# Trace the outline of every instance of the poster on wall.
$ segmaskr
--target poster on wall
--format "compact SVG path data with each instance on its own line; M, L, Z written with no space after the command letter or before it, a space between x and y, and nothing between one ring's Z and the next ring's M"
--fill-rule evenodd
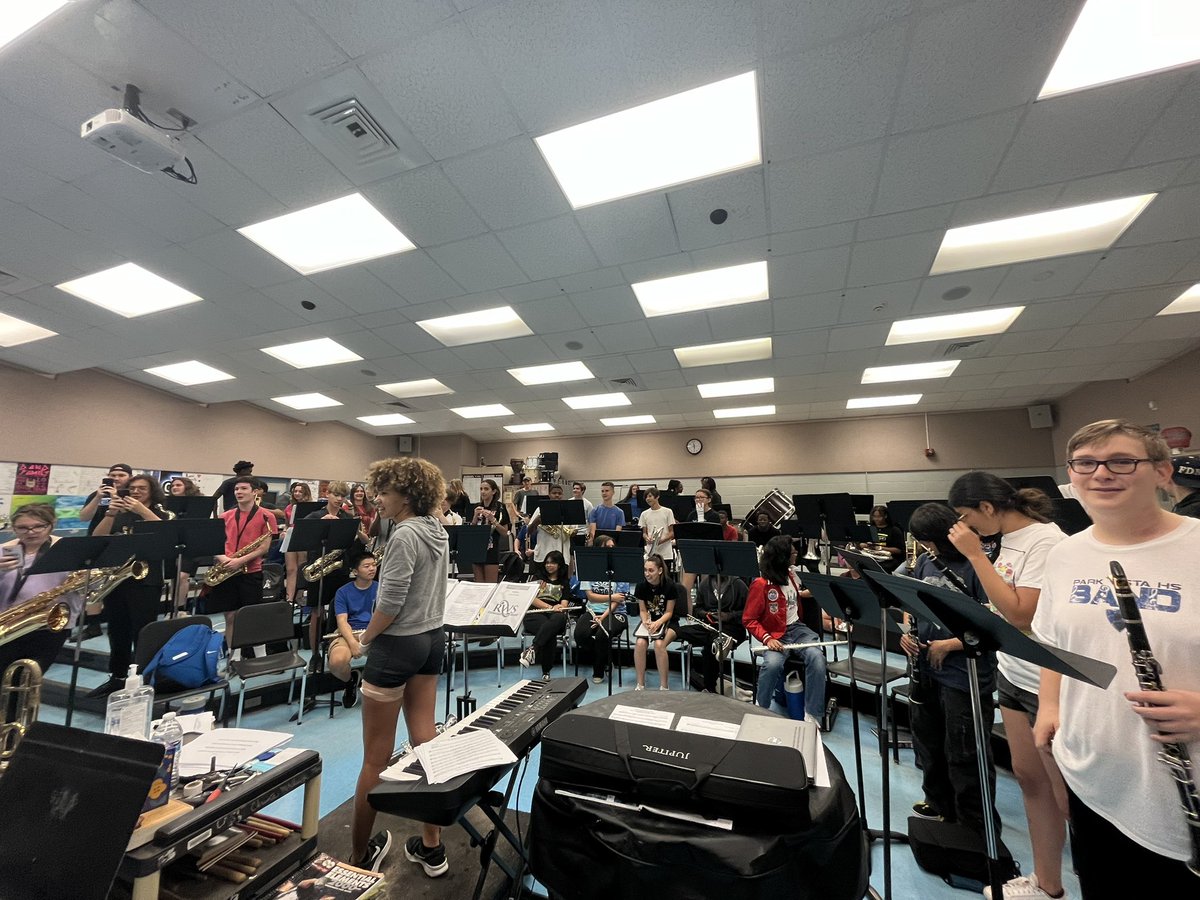
M51 469L50 464L44 463L20 462L16 464L15 477L12 488L14 494L35 495L47 494Z
M55 464L50 469L46 493L54 495L72 495L82 493L87 493L82 482L82 468L78 466L71 466Z

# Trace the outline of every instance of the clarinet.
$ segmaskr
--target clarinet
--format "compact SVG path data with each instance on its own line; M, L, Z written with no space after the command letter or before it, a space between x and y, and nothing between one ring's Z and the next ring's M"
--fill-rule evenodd
M1161 668L1150 647L1136 598L1131 589L1122 567L1117 561L1110 561L1111 579L1121 616L1124 622L1133 665L1139 686L1144 691L1163 691ZM1187 865L1193 873L1200 877L1200 799L1187 746L1183 742L1163 744L1158 757L1169 769L1178 789L1192 843L1192 856Z

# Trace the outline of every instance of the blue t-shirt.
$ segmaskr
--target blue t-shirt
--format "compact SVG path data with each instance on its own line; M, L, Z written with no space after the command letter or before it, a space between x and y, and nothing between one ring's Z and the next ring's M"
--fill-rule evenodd
M598 504L591 512L588 517L588 524L595 523L598 530L614 530L620 526L624 526L626 522L624 512L618 506L608 507Z
M351 629L357 631L367 628L372 616L379 587L378 582L372 582L367 589L360 590L352 581L338 589L334 599L334 615L346 614Z

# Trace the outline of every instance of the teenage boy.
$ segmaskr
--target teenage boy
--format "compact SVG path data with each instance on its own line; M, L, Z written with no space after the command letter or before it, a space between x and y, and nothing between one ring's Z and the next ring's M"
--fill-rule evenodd
M1180 515L1196 518L1200 518L1200 456L1176 456L1172 460L1173 473L1172 479L1165 489L1175 503L1172 511Z
M1105 420L1080 428L1068 442L1066 460L1074 493L1089 513L1094 525L1058 543L1047 556L1042 592L1031 626L1038 639L1117 666L1117 676L1105 691L1042 669L1034 738L1041 749L1051 752L1067 784L1073 860L1084 898L1136 896L1148 892L1161 897L1196 896L1200 881L1186 866L1193 847L1174 771L1159 758L1165 744L1189 745L1194 758L1200 747L1200 522L1168 512L1159 505L1158 493L1173 477L1168 447L1158 434L1124 420ZM1131 662L1129 642L1110 579L1110 561L1120 562L1128 578L1165 691L1143 690Z
M214 557L214 563L227 567L233 571L232 575L211 589L205 600L206 613L225 612L227 641L232 637L236 611L244 606L257 604L263 602L262 558L270 551L270 537L245 555L234 556L240 549L267 535L277 534L275 517L255 505L256 478L246 475L237 478L233 487L235 506L221 514L225 530L225 552Z
M239 460L233 466L234 475L224 480L212 496L221 499L223 511L231 511L237 503L234 493L235 486L239 478L252 476L254 463L246 460Z
M378 584L375 580L377 565L372 554L361 554L351 561L351 575L353 580L338 589L333 602L337 634L329 646L329 663L332 674L346 685L342 699L343 707L350 708L358 704L358 691L362 673L351 669L351 660L363 657L364 651L359 640L371 619L378 591Z
M118 463L110 466L107 474L95 491L91 492L87 497L84 505L79 514L79 521L89 521L88 535L92 534L105 516L112 498L115 497L118 489L124 488L133 473L132 467L124 463Z
M586 489L586 484L579 481L572 482L572 499L581 500L584 506L585 522L593 509L593 503L585 497Z
M349 569L344 565L331 571L324 578L309 582L306 595L310 606L315 607L310 616L309 630L310 646L317 647L321 631L325 605L331 602L339 589L350 581ZM349 485L343 481L330 481L326 489L326 507L308 514L305 519L348 519L355 518L343 507L350 492ZM358 536L341 558L345 562L365 551L365 541L360 529ZM321 558L320 549L309 551L306 566L314 563ZM310 667L319 661L314 654Z
M661 505L661 494L657 488L651 487L644 492L649 509L641 513L639 520L646 546L646 557L657 554L661 556L666 564L668 571L673 571L675 559L673 547L675 518L672 509Z
M602 501L600 506L594 507L587 517L588 527L587 545L593 545L596 530L620 531L625 523L624 511L614 504L615 487L613 482L607 481L602 483L601 492Z

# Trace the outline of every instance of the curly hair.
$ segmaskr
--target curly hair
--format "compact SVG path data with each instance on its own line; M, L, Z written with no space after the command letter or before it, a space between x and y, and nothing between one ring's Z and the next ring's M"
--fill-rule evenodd
M310 485L306 482L298 481L293 481L289 487L288 493L289 497L293 498L293 502L312 502L312 493ZM295 488L301 487L301 495L296 501L295 496Z
M440 509L446 490L445 481L439 468L426 460L413 457L399 457L376 461L369 466L364 481L369 495L375 496L384 490L390 489L407 496L412 513L420 516L429 515L436 509Z
M778 535L773 537L764 545L760 561L760 572L765 579L777 584L787 584L793 547L792 538L787 535Z
M127 481L125 487L128 488L133 483L139 481L146 483L150 494L150 501L146 505L152 510L157 506L165 504L166 496L161 484L156 478L144 474L142 475L134 475Z

